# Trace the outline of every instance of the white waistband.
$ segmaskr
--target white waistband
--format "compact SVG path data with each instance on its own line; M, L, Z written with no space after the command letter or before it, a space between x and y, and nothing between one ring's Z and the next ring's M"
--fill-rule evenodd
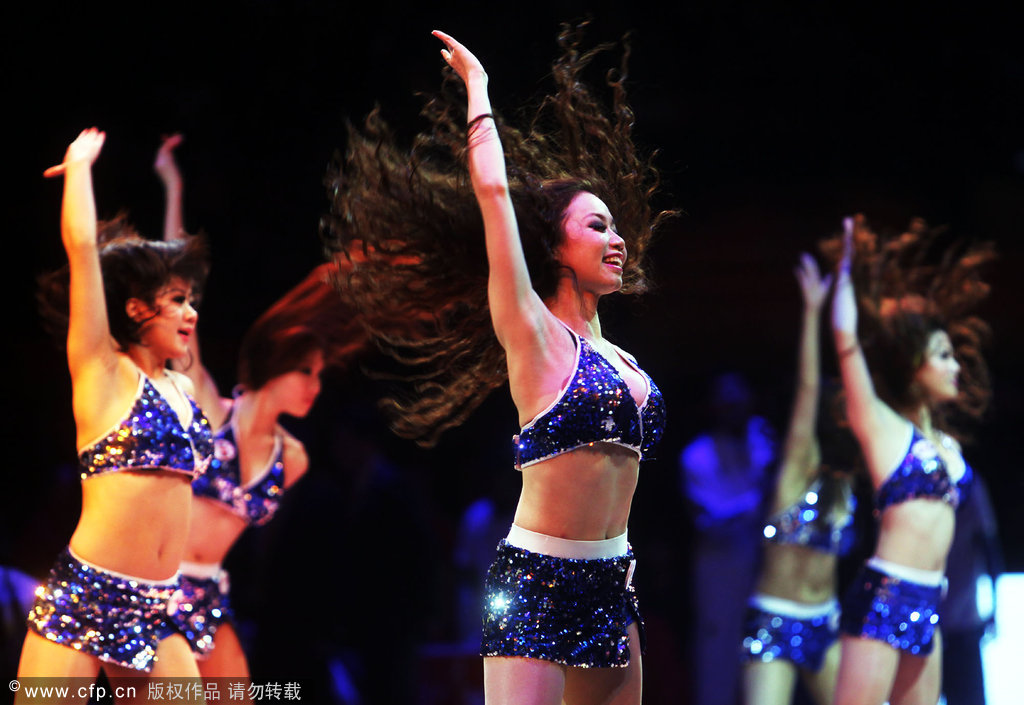
M944 572L940 570L936 571L920 569L906 566L874 556L867 561L866 565L890 576L927 586L936 587L943 586L945 579Z
M834 598L823 603L811 604L801 603L787 599L755 592L749 599L749 604L754 607L765 611L796 619L808 619L828 615L838 607L838 600Z
M204 579L208 579L219 578L223 571L221 564L217 563L199 563L187 561L181 561L179 568L181 573L193 578Z
M168 578L157 580L133 576L121 573L92 563L80 557L68 545L67 549L71 557L78 562L96 571L124 580L155 586L162 586L173 585L178 581L179 573L177 572Z
M535 532L512 524L506 540L510 545L537 553L563 558L578 559L603 559L625 555L629 549L626 531L619 536L604 540L584 541L564 539Z

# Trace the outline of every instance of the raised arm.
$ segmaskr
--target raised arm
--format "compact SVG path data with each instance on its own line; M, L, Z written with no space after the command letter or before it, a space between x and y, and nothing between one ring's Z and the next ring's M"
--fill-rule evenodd
M869 467L875 476L892 469L884 466L897 455L899 439L904 431L897 414L877 396L857 334L857 307L851 275L855 229L863 226L852 217L844 220L844 247L836 278L832 315L833 335L846 398L846 412L852 430L860 443Z
M169 241L183 239L187 236L183 226L183 178L174 156L174 149L181 144L183 138L179 133L164 139L158 149L154 162L154 170L160 178L164 186L165 196L165 211L163 239ZM221 397L215 381L202 363L197 329L189 338L188 345L189 354L186 358L172 361L172 367L185 375L192 381L194 398L216 428L223 419Z
M790 504L805 488L817 469L820 459L820 451L816 439L815 431L820 392L820 323L821 311L832 280L831 275L822 277L814 258L803 252L795 272L803 300L803 311L798 356L797 377L793 407L781 458L779 477L775 497L777 508Z
M174 151L181 143L184 137L180 134L174 134L165 138L158 149L154 163L154 169L163 183L165 192L165 212L163 238L167 241L184 238L185 234L183 222L183 180L174 156Z
M468 132L469 152L469 167L473 189L483 216L489 269L488 296L492 320L498 340L508 350L510 344L515 346L517 336L537 336L544 327L542 323L548 316L546 307L532 288L510 194L503 151L494 119L490 115L491 108L487 90L487 75L478 59L454 38L439 30L432 33L446 45L441 54L466 84L468 99L467 115L470 127Z
M69 260L70 280L69 323L67 349L69 368L74 382L78 382L87 368L100 373L111 370L116 363L116 351L109 330L97 239L97 219L91 172L91 167L100 153L105 140L105 133L93 128L85 130L69 145L63 163L45 170L44 177L63 176L65 180L62 207L61 227L62 239Z

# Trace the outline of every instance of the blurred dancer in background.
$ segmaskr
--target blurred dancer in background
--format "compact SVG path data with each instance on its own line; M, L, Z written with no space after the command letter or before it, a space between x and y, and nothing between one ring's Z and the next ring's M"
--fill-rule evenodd
M743 647L746 664L744 668L744 702L753 705L787 705L793 701L798 674L818 704L828 705L832 702L839 662L838 558L851 550L855 539L853 523L855 502L850 474L835 471L825 464L818 429L820 398L820 316L831 282L831 276L822 277L812 256L803 254L796 272L804 305L798 352L797 379L792 413L781 456L775 491L764 531L762 569L748 607ZM844 459L848 467L857 460L853 455Z
M192 380L196 396L214 428L214 457L206 473L191 483L195 500L181 572L181 589L172 608L172 623L191 645L203 677L249 677L247 661L233 621L227 572L221 567L225 558L246 527L265 524L272 519L286 491L306 473L309 462L304 446L278 422L281 415L304 418L318 397L324 367L345 365L361 350L364 338L357 323L345 310L329 282L336 276L336 265L326 264L319 267L257 319L241 341L238 369L238 385L232 398L223 398L202 360L197 335L190 336L188 355L174 363ZM154 166L164 185L167 204L164 238L169 242L187 241L182 214L183 182L173 151L181 142L180 134L167 138L158 151Z
M879 527L876 548L843 601L841 661L836 703L934 703L939 699L941 675L940 605L944 589L946 561L954 533L955 511L969 489L973 473L962 457L959 443L946 429L943 411L953 405L977 414L987 400L987 375L977 347L986 328L977 319L964 317L968 307L987 292L976 271L986 258L985 250L930 252L936 234L918 220L899 238L880 240L859 217L846 219L833 304L833 331L846 397L847 418L861 448L874 488ZM855 296L855 281L863 296ZM858 320L865 335L858 335Z

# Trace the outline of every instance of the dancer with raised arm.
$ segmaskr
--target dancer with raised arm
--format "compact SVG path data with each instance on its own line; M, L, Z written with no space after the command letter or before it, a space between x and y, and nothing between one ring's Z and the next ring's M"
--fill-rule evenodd
M173 626L188 639L203 677L249 677L248 663L234 623L229 591L229 576L221 565L245 528L268 523L274 516L286 491L307 472L309 461L303 444L279 423L279 416L306 417L321 391L321 375L327 366L343 366L360 351L365 338L359 325L348 315L330 282L336 275L336 264L322 264L257 319L245 335L240 346L237 389L233 398L222 398L211 375L202 362L197 334L190 338L189 355L175 363L191 380L214 429L214 457L206 473L191 483L195 500L181 571L182 590L172 617ZM172 135L162 143L153 166L164 184L167 207L164 238L172 242L186 239L181 208L184 184L173 153L182 136Z
M749 604L743 646L745 661L743 680L745 702L751 705L787 705L793 701L798 675L820 705L832 703L839 660L838 558L851 550L855 539L853 521L855 506L851 474L830 469L824 464L821 439L818 435L820 396L820 317L831 283L831 276L822 277L814 259L805 252L796 271L803 301L795 396L768 521L765 526L761 572ZM847 468L858 460L854 457L847 457Z
M872 483L879 524L876 550L860 573L843 602L841 659L835 702L841 704L933 704L939 699L941 678L940 605L943 593L945 564L953 535L956 508L971 483L972 471L962 457L959 442L943 428L943 410L955 404L969 411L979 411L987 397L987 377L977 349L983 324L963 314L987 290L977 277L977 267L986 259L984 251L942 252L933 266L925 266L932 235L919 220L901 237L882 241L866 227L862 218L844 220L844 239L833 302L832 323L845 394L848 421L859 442ZM857 301L854 278L867 294ZM858 337L859 314L864 338ZM855 256L863 262L855 270Z
M142 239L120 219L98 228L90 171L104 144L105 133L87 128L69 145L63 163L46 171L47 176L63 175L65 181L61 228L69 266L41 281L44 313L55 329L65 331L82 480L82 513L70 542L37 592L19 665L19 678L35 676L96 678L102 668L112 680L133 675L199 676L186 640L168 629L166 618L172 594L178 587L178 566L184 554L192 498L190 483L207 466L212 450L210 426L191 396L191 381L166 367L169 361L185 354L198 317L192 305L193 290L206 276L205 252L201 241L167 243Z
M610 119L579 77L596 53L579 51L579 30L567 27L561 37L564 53L553 69L557 92L545 100L527 135L491 113L486 73L475 55L448 34L433 32L444 44L441 54L461 80L424 109L434 129L419 136L410 155L396 148L377 114L371 114L362 133L351 130L348 155L329 180L335 208L324 229L330 245L354 262L353 273L341 282L346 294L358 303L375 338L398 359L416 363L415 396L392 401L397 432L431 442L445 428L461 421L487 392L507 379L521 426L513 448L523 485L512 527L487 575L483 635L485 702L490 703L639 703L641 698L641 625L632 580L634 562L626 531L641 459L649 457L665 425L661 393L634 359L606 338L597 309L602 296L623 290L637 291L643 282L642 255L656 221L647 204L656 176L647 163L637 157L629 135L632 118L622 89L623 74L612 74L613 114ZM467 161L472 193L465 189Z

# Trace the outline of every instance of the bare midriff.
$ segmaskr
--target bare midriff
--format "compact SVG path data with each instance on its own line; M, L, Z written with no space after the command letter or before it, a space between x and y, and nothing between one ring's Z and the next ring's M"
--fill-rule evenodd
M639 460L636 452L619 445L608 443L596 443L554 457L523 469L523 487L514 520L516 525L532 531L563 539L591 541L617 537L626 531L633 495L638 482Z
M935 571L944 570L947 556L952 541L955 522L955 512L949 504L937 499L913 499L887 508L882 512L875 555L897 564L922 570Z
M174 576L183 557L188 530L192 498L191 474L156 470L114 472L88 478L82 482L82 514L70 542L71 550L82 559L103 569L147 580L160 581Z
M819 604L836 597L837 583L836 573L837 559L835 555L822 551L794 544L765 543L762 573L756 587L756 592L806 604Z
M224 505L214 500L203 497L195 497L193 502L192 517L189 533L189 539L186 546L184 560L196 563L215 564L221 563L236 540L248 526L248 522L231 511Z

